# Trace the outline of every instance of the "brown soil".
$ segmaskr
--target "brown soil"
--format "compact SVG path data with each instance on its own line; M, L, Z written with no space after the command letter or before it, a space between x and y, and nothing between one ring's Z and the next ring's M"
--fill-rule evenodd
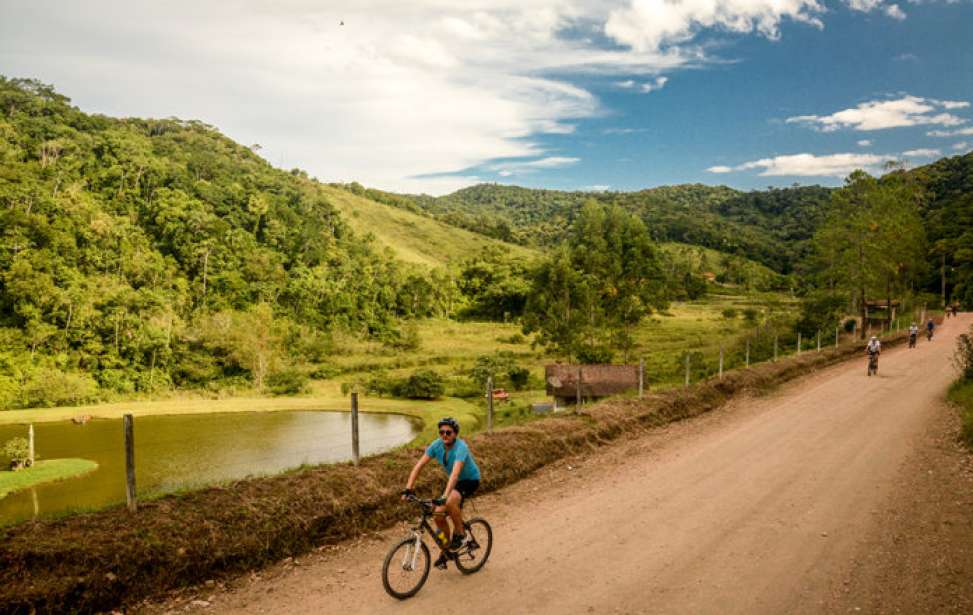
M398 602L385 595L378 575L389 542L405 533L405 525L317 551L227 583L214 583L143 608L146 613L189 610L234 613L424 613L446 606L472 613L908 613L973 612L973 472L969 456L955 443L956 414L942 402L954 373L948 362L955 336L973 323L971 314L948 320L932 343L921 342L917 349L898 348L883 354L878 378L866 378L864 359L827 368L767 396L737 401L707 415L620 439L616 445L555 462L516 484L477 499L478 512L492 522L497 542L489 564L475 575L433 571L424 589L410 601Z

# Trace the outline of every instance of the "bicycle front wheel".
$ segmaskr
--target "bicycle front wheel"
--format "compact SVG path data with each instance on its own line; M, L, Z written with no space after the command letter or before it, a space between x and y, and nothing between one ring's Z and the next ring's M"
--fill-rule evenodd
M401 600L409 598L416 594L424 584L429 574L431 559L429 549L423 541L414 537L409 537L399 542L390 549L384 561L382 573L383 584L386 591L392 596Z
M460 571L464 574L471 574L480 570L485 564L492 550L492 529L485 519L477 517L465 523L468 541L454 556L454 560Z

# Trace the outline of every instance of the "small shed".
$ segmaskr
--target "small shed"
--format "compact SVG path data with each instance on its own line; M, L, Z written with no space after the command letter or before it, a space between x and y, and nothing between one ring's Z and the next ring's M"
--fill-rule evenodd
M548 395L554 397L559 406L575 402L577 398L580 372L580 387L582 399L587 400L602 398L639 388L639 365L584 365L556 364L545 366L546 391Z

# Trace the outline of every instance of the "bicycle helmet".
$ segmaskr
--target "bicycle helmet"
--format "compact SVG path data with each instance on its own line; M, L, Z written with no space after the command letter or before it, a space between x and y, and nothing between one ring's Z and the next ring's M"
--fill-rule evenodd
M458 435L460 431L460 425L456 420L451 417L443 417L437 424L437 429L445 425L451 427L455 434Z

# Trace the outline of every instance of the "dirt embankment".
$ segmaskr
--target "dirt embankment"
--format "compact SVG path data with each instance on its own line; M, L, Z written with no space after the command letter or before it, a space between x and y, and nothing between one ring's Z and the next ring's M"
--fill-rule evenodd
M418 451L402 450L366 459L359 468L347 464L318 467L286 475L242 481L224 488L212 488L144 503L133 516L120 507L96 513L21 525L0 531L0 611L14 613L47 612L91 612L110 609L206 579L222 578L308 551L312 548L384 528L413 513L395 497ZM470 438L487 478L482 491L487 492L519 480L551 462L616 439L623 432L650 428L697 415L718 407L738 393L763 389L859 354L863 348L856 344L729 372L720 380L712 379L685 389L650 395L644 400L616 400L594 405L578 416L553 418ZM435 478L428 472L420 488L430 489Z

